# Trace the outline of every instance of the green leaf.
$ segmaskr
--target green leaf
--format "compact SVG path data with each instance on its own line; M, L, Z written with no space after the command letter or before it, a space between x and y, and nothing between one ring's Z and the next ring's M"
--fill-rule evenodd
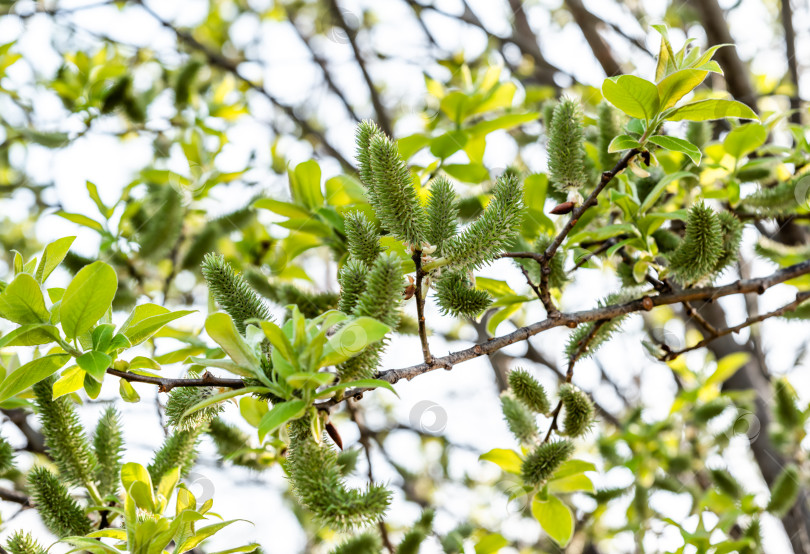
M592 492L595 490L592 482L589 477L581 473L572 475L549 481L548 487L550 493L569 493L579 491L585 491Z
M468 141L469 137L467 133L463 130L454 130L434 138L430 141L430 150L433 155L441 159L445 159L464 147Z
M479 456L479 460L491 461L507 472L519 475L522 473L522 460L517 452L513 450L496 448Z
M678 101L695 88L707 77L709 71L703 71L695 69L682 69L667 76L656 85L658 90L659 97L662 111L675 105Z
M738 159L752 152L765 143L768 133L767 128L759 123L749 123L733 129L728 133L723 142L724 148L728 154Z
M298 357L295 350L290 342L289 338L285 335L283 330L279 326L272 322L266 321L262 321L260 324L265 335L273 347L279 350L282 356L295 367L299 367Z
M107 207L103 202L100 197L97 186L89 180L86 183L86 187L89 195L96 205L98 210L106 219L110 218L113 212L113 208Z
M568 240L567 244L575 244L586 241L600 242L619 235L628 234L632 236L638 234L636 227L630 223L617 224L607 225L593 230L583 231L572 236Z
M265 435L277 429L290 420L296 419L305 413L308 404L302 400L292 400L294 401L283 402L276 404L263 416L258 428L259 439L262 441Z
M531 509L534 516L548 535L561 546L566 546L573 536L574 521L572 512L560 499L555 496L549 496L546 501L540 500L540 495L536 495L533 500Z
M238 332L231 318L228 314L220 312L211 315L206 319L205 328L208 334L225 352L235 363L247 370L241 376L252 377L256 376L256 371L260 371L260 364L255 354Z
M317 398L322 398L330 396L335 392L349 388L365 388L369 389L384 388L399 396L393 387L389 382L379 379L361 379L338 384L322 390L317 393Z
M60 305L60 315L62 327L68 339L79 336L91 329L110 307L117 288L117 278L115 270L105 262L97 261L82 268L76 275L66 289Z
M139 395L130 382L123 378L119 379L119 394L124 401L131 403L136 403L140 401L140 397Z
M286 377L286 382L291 386L298 389L315 389L321 386L327 385L333 382L337 377L331 373L323 373L301 372L292 374Z
M649 137L648 142L655 144L666 149L683 153L687 155L692 160L695 165L699 165L701 160L702 154L699 148L687 140L676 137L657 135L655 136Z
M294 200L310 209L314 209L323 206L324 202L324 198L321 189L321 170L317 162L313 160L308 160L297 165L294 171L288 172L290 181L291 192Z
M103 352L91 351L83 354L76 359L77 365L98 382L102 382L107 369L112 365L112 358Z
M101 234L104 234L104 228L100 223L84 215L80 214L70 213L62 211L57 211L55 215L59 216L67 220L77 224L94 230Z
M550 478L550 480L560 479L588 471L596 471L596 467L593 463L578 459L571 459L562 463Z
M77 366L73 366L62 372L61 377L53 384L53 397L54 399L74 392L82 388L84 383L84 379L86 374L82 369Z
M186 540L177 547L177 552L187 552L192 550L205 540L212 536L220 530L229 525L238 521L244 521L242 520L228 520L203 527L196 530L192 537Z
M121 469L121 480L124 490L126 490L138 506L144 509L152 510L154 507L154 499L152 495L153 485L148 470L140 464L132 462L123 465ZM138 484L144 485L139 487L134 486Z
M475 546L475 554L491 554L499 552L503 548L509 545L509 541L501 535L497 533L491 533L479 539Z
M324 348L323 354L317 366L322 367L339 364L360 353L369 345L381 340L391 329L386 325L370 317L360 317L345 324L329 339Z
M485 135L497 130L511 128L540 119L540 114L536 112L508 114L490 120L482 121L473 125L467 129L468 133L472 136Z
M676 180L690 178L697 179L697 176L689 172L681 171L664 176L647 195L638 210L638 213L642 214L652 207L664 191L669 184Z
M256 208L266 209L283 216L293 219L306 219L312 216L310 211L296 204L280 201L269 198L262 198L254 202L252 206Z
M655 84L633 75L621 75L623 76L609 78L604 81L602 87L602 93L606 100L628 115L641 119L650 120L656 116L659 110L659 94Z
M633 149L639 149L643 147L636 139L629 135L624 134L616 137L612 140L608 147L608 152L613 153Z
M25 390L29 387L48 377L65 365L70 358L68 354L49 354L36 359L18 368L12 373L5 378L0 385L0 403L16 395Z
M36 279L42 284L48 277L58 266L63 260L76 237L72 236L59 239L47 245L44 250L38 267L36 273Z
M0 295L0 317L22 325L29 324L46 323L49 319L49 313L45 305L43 293L35 278L27 273L19 273Z
M731 117L758 120L757 115L746 105L740 102L731 100L710 99L689 103L682 106L671 109L664 114L666 120L673 121L680 121L684 120L693 121L703 121L721 119Z
M45 344L56 341L60 336L58 329L54 326L49 324L28 324L23 325L0 337L0 348L8 346L31 346Z
M749 361L751 355L747 352L735 352L720 359L717 364L717 368L707 380L705 385L718 385L723 383L735 373L744 365Z
M122 325L119 332L124 334L134 346L143 342L153 335L169 322L189 314L194 313L195 310L183 310L172 312L165 307L150 303L146 303L135 307L128 318Z

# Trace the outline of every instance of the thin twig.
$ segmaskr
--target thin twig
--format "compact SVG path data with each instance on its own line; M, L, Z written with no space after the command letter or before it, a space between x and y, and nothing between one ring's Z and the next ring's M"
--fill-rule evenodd
M417 313L418 331L420 339L424 362L430 365L433 361L433 357L430 351L427 335L426 323L424 313L425 299L422 288L425 273L422 269L422 250L416 250L412 258L415 265L415 293Z
M678 351L668 352L658 358L662 361L668 361L673 360L682 354L704 347L718 338L729 334L736 333L745 328L770 318L780 316L788 312L795 310L798 305L810 298L810 291L797 293L795 300L777 309L767 313L748 318L743 322L735 326L717 330L715 334L700 341L694 345Z
M170 392L173 388L182 387L206 387L210 386L217 387L236 389L244 388L246 385L242 379L226 378L217 377L208 372L205 373L202 378L168 378L147 376L129 372L108 368L106 373L133 382L157 385L159 392Z

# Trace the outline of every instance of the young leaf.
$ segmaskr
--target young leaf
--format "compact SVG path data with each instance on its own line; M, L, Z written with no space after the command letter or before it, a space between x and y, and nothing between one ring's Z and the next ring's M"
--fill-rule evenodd
M536 495L532 503L531 512L541 525L544 531L555 541L561 546L566 546L571 539L573 533L574 521L572 512L560 499L552 495L545 501L540 498L540 495Z
M602 93L606 100L625 113L633 117L646 120L650 120L658 114L660 103L658 90L655 84L633 75L621 75L623 76L609 78L604 81L602 87Z
M678 101L695 88L706 78L708 71L702 71L694 69L682 69L669 75L657 84L657 86L662 111L675 105Z
M392 329L388 326L370 317L360 317L343 326L329 339L324 348L323 354L317 365L318 368L341 363L364 350L368 345L380 340Z
M0 386L0 403L23 391L29 387L47 378L67 363L70 358L68 354L50 354L33 360L18 368L14 372L7 376Z
M65 257L69 249L76 237L72 236L58 239L45 247L38 267L35 275L37 280L42 284L62 261Z
M767 139L768 132L766 127L758 123L749 123L733 129L728 133L723 142L723 146L727 153L736 158L739 159L760 147Z
M748 106L740 102L732 100L712 99L688 103L682 106L671 109L664 114L665 119L671 121L680 121L684 120L693 121L703 121L721 119L732 117L736 117L746 119L758 120L756 113Z
M60 314L62 327L68 339L80 336L91 329L110 307L116 291L118 282L115 270L104 262L98 261L86 266L79 271L66 289L60 304Z
M0 295L0 317L22 325L44 323L48 322L49 315L39 283L29 273L19 273Z
M613 153L636 148L640 148L643 146L638 141L629 135L619 135L612 139L612 140L608 146L608 152Z
M649 137L648 141L668 150L680 152L685 154L692 160L695 165L699 165L701 160L702 154L699 148L688 141L677 137L659 135Z
M264 415L258 427L258 433L260 440L264 439L265 435L272 432L290 420L299 418L303 415L307 407L307 403L302 400L292 400L294 401L282 402L274 405L271 410Z
M258 369L260 365L258 359L248 344L238 332L231 317L227 314L221 312L210 315L206 320L205 329L208 334L225 352L236 364L245 369L240 375L250 377L255 376L250 372Z

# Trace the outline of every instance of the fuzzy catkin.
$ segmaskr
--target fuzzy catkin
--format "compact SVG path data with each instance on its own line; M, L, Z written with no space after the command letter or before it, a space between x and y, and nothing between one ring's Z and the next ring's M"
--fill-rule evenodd
M523 191L519 180L512 176L504 175L499 178L494 189L492 199L480 217L471 224L460 234L447 241L443 247L444 255L457 269L477 269L493 261L516 237L521 223L523 203Z
M353 211L345 214L344 219L345 229L349 254L353 259L357 260L370 267L382 250L380 245L379 234L374 224L360 211Z
M309 419L305 417L289 423L290 444L287 456L287 467L294 492L303 506L312 511L321 522L336 530L343 531L377 521L385 512L390 502L391 493L383 485L369 484L365 490L349 489L344 483L337 462L337 454L323 439L320 444L313 438L309 423Z
M466 273L462 271L446 271L434 283L439 307L442 314L462 318L475 318L488 308L493 299L487 291L475 288Z
M93 436L93 446L98 463L95 474L99 492L103 497L117 492L120 477L121 461L124 444L119 412L113 407L108 407L104 412L98 423Z
M28 476L28 481L32 491L32 497L42 520L46 527L55 535L60 538L71 536L83 536L90 532L91 524L84 511L70 495L67 488L58 477L43 467L35 467Z
M506 422L509 429L521 443L529 443L537 437L539 432L537 426L534 414L530 412L527 406L519 400L507 394L501 395L501 408Z
M564 434L570 437L578 437L586 433L590 427L594 419L594 406L589 396L576 386L569 383L566 383L560 387L558 394L565 410L565 415L563 421L563 428Z
M428 226L426 238L428 243L436 247L433 255L437 257L442 255L444 244L457 234L458 204L455 192L450 181L442 176L433 179L430 183L430 193L427 205Z
M61 478L72 484L83 485L92 482L97 461L92 451L72 401L67 395L53 400L53 384L56 380L53 376L34 385L35 402L41 423L46 445L50 454L59 470Z
M11 554L47 554L47 550L38 543L30 534L30 533L17 530L7 539L6 546L6 550Z
M671 255L669 268L674 279L682 285L688 285L697 283L708 278L712 275L723 252L723 235L720 220L711 208L700 201L689 209L685 238L677 250Z
M524 460L522 464L522 475L524 482L533 486L538 486L545 482L557 469L561 464L569 459L573 453L575 447L567 439L544 443L536 447Z
M182 475L187 474L195 462L200 433L203 429L199 427L192 430L176 430L165 439L162 446L154 455L153 460L147 468L153 483L159 483L161 478L172 469L179 467Z
M235 272L229 263L225 261L224 256L216 254L207 254L202 265L202 273L214 298L224 311L230 315L238 331L244 335L246 328L246 322L253 319L262 320L268 320L272 318L269 310L260 297L247 282L244 276Z
M534 379L525 369L520 368L516 368L509 372L508 379L509 385L515 397L525 404L528 408L539 414L548 414L550 410L550 402L543 386Z
M584 129L580 107L577 102L569 98L563 98L555 108L548 131L548 163L551 180L556 188L562 192L579 189L587 182L584 143Z

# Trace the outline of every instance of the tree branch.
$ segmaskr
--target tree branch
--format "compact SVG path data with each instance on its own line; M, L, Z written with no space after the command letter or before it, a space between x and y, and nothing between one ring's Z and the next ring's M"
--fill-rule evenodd
M218 387L236 389L244 388L246 385L242 379L228 378L223 378L217 377L208 372L205 373L202 378L195 379L189 378L168 378L147 376L129 372L108 368L106 373L133 382L157 385L159 392L170 392L173 388L182 387Z
M431 364L433 360L428 343L425 317L424 313L425 299L423 291L423 280L425 273L422 269L422 250L416 250L412 258L415 265L415 293L417 313L418 331L424 360L426 364Z

